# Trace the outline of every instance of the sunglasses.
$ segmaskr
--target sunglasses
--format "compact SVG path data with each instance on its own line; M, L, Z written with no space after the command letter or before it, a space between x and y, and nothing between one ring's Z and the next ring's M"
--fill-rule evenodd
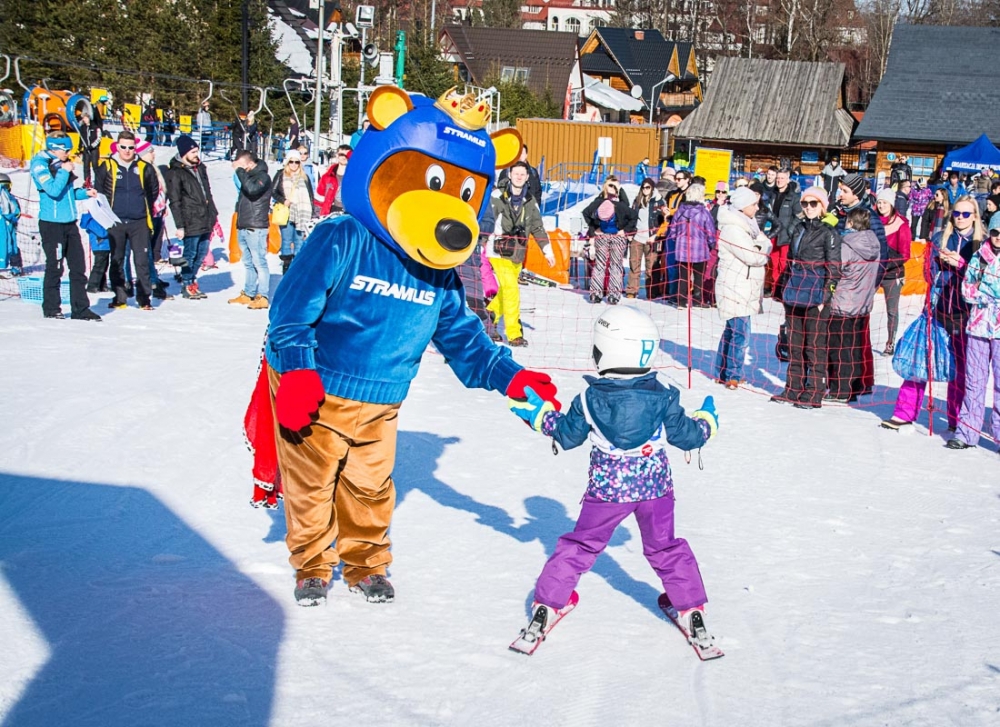
M290 165L300 165L300 162L298 161L288 161L287 164Z
M822 207L822 203L817 200L805 200L800 203L804 207L812 208L815 207Z
M728 195L728 192L720 190L715 192L716 196L723 195Z
M988 234L992 237L1000 237L1000 229L991 229Z
M953 211L952 216L956 218L962 218L966 219L972 217L974 214L974 212L966 211Z
M647 190L651 190L653 187L649 185L644 185L643 184L642 189Z
M130 146L118 145L118 149L122 151L135 150L136 146Z

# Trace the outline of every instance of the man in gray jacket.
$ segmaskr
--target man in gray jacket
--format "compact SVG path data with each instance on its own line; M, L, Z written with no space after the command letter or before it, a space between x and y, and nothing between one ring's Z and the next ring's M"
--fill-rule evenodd
M233 304L242 304L251 309L268 309L270 274L267 261L269 217L272 183L266 163L258 159L247 149L237 153L232 165L236 173L239 190L236 206L238 241L246 271L245 284L239 296L227 302Z

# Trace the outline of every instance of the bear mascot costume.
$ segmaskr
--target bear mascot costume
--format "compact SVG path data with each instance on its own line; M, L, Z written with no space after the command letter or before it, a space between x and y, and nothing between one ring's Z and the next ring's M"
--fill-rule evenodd
M492 112L487 101L449 91L436 101L391 86L375 89L366 107L371 126L361 139L343 179L344 215L318 223L274 294L261 372L244 424L254 457L255 502L270 505L283 489L290 561L296 572L295 600L303 606L324 603L334 567L342 563L345 584L371 602L392 602L395 593L385 574L392 559L388 532L395 504L393 479L398 413L427 345L432 342L465 386L493 390L521 399L527 386L557 406L555 387L547 375L524 369L487 336L479 319L467 308L464 290L455 268L469 257L479 238L478 220L489 203L494 171L518 160L522 138L511 128L490 135L484 130Z

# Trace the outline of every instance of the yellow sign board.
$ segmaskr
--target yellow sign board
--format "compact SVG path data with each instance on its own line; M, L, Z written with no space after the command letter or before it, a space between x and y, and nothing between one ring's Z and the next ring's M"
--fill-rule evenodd
M717 183L721 181L728 185L732 163L732 151L728 150L697 147L695 153L694 175L704 177L706 181L706 197L713 198Z

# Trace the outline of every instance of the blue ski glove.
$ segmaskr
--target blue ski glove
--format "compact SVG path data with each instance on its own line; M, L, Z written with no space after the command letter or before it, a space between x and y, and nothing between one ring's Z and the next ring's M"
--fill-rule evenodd
M712 396L707 396L700 408L691 414L691 418L703 420L709 425L710 431L709 439L715 436L719 427L719 418L715 408L714 399Z
M552 403L543 399L530 387L525 387L524 391L526 398L522 399L508 398L508 405L512 412L537 431L541 432L545 414L556 410Z

